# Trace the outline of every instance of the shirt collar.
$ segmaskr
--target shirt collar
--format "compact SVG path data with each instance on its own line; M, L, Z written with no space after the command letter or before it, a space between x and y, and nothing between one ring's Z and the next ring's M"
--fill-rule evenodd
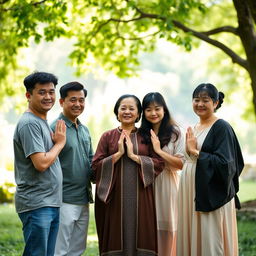
M60 113L59 118L60 119L64 120L66 125L68 126L66 127L71 127L72 125L76 125L71 121L62 113ZM77 119L77 122L78 126L82 124L81 123L79 119Z

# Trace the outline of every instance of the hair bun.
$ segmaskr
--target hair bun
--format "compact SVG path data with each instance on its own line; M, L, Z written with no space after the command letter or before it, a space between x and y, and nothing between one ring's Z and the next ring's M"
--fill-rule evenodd
M219 92L219 94L218 101L219 101L217 106L216 109L220 108L223 102L223 100L225 96L223 92Z

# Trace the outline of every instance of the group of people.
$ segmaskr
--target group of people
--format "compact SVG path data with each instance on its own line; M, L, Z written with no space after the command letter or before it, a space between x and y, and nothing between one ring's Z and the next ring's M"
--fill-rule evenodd
M28 101L28 108L18 122L14 135L15 177L17 185L15 199L16 209L23 225L23 233L25 244L23 255L49 256L72 255L82 255L86 248L86 244L89 216L89 203L93 202L91 184L92 176L91 165L93 154L91 139L88 129L79 121L78 117L84 110L87 91L82 84L75 82L67 83L60 88L60 97L59 102L63 112L58 117L50 126L47 122L47 113L53 107L56 98L55 89L58 80L53 74L42 72L35 72L25 78L24 83L26 90L26 97Z
M238 256L238 249L236 211L240 206L237 194L239 187L239 177L244 165L240 147L232 127L225 121L214 114L223 102L224 94L218 91L214 85L208 83L197 86L192 95L193 110L200 119L195 126L187 128L186 132L173 120L163 96L157 92L151 92L145 95L142 102L133 94L122 95L115 103L114 112L120 124L117 128L107 131L100 138L95 154L92 149L90 133L78 118L84 109L87 92L83 85L77 82L70 82L60 88L60 105L63 111L50 127L47 121L47 113L54 105L57 79L52 73L36 72L24 78L28 108L17 124L14 136L15 176L17 187L15 198L16 209L23 225L23 232L25 243L24 255L48 256L57 255L79 256L85 252L89 217L89 205L92 201L91 181L96 183L95 200L95 216L99 245L99 255L126 256ZM140 128L135 126L141 120Z

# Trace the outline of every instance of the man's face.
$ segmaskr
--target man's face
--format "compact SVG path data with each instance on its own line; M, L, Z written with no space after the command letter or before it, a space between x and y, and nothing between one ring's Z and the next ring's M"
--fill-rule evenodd
M29 107L33 112L41 114L46 114L53 106L55 102L55 89L54 84L50 82L51 83L41 84L37 83L34 88L32 92L33 93L27 92L26 91L26 96L28 100L29 104Z
M65 99L60 99L60 105L62 106L63 110L63 114L69 119L74 122L77 117L84 111L85 104L85 100L84 91L82 90L78 91L68 91L67 96Z

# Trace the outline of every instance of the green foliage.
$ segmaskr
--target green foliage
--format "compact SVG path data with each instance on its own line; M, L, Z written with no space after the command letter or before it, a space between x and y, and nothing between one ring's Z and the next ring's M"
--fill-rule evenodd
M0 191L0 203L8 203L13 202L14 194L14 190L15 186L14 184L5 182L2 186L1 184Z
M16 57L22 47L28 47L31 38L38 44L42 39L49 41L61 36L66 36L74 42L74 48L70 55L71 63L76 69L76 74L81 75L93 71L101 69L110 71L122 78L135 75L140 68L141 52L153 52L160 38L180 46L187 51L191 51L192 47L198 45L200 41L204 41L225 53L215 58L216 62L220 63L228 57L235 63L239 65L239 70L245 71L247 83L249 83L249 79L253 80L250 89L253 93L246 95L246 100L253 103L252 98L256 93L256 84L254 70L248 66L254 67L256 62L255 58L249 58L248 54L254 50L256 42L246 42L246 38L255 34L253 29L247 30L240 26L238 31L238 21L237 16L240 9L246 8L251 10L251 16L245 18L255 24L253 1L231 1L227 0L219 1L193 0L150 0L146 1L138 0L87 0L56 1L52 0L44 1L13 0L0 2L0 18L1 22L0 33L0 102L4 95L11 96L17 94L17 86L6 82L10 75L10 71L17 70L17 64ZM256 106L251 103L246 109L247 113L243 117L248 118L252 109L256 110ZM236 67L230 61L229 68L234 78ZM228 83L231 92L236 90L235 84ZM236 8L235 3L242 8ZM242 34L246 31L251 34ZM240 11L239 15L244 14Z
M13 159L7 159L5 163L5 169L8 171L13 171L14 169L14 163Z
M20 87L15 83L11 83L15 76L17 79L20 75L17 60L17 56L20 48L28 47L31 38L38 44L43 39L48 41L65 34L66 26L67 23L65 15L66 11L66 3L62 1L49 0L47 1L40 1L16 0L14 1L1 1L0 4L0 102L2 103L4 97L13 96L16 94L20 93Z
M153 1L122 1L118 0L112 1L101 0L97 1L77 1L73 1L74 6L79 6L79 12L80 18L76 17L72 34L76 41L75 49L71 54L72 64L77 66L77 75L90 71L97 66L112 71L120 77L124 77L134 75L138 69L140 63L139 58L139 53L145 51L150 52L154 50L158 39L163 38L182 46L187 50L191 50L191 36L183 33L178 33L177 29L173 24L173 19L178 19L181 21L189 20L192 12L195 9L203 13L206 7L199 1L169 1L165 0ZM87 23L78 23L77 20L82 20L86 16Z
M249 84L249 93L245 95L245 100L249 103L244 108L244 112L243 117L247 119L251 117L253 112L252 89L256 90L254 85L250 83L249 71L241 67L238 58L246 59L244 47L241 43L240 35L237 34L236 29L238 25L236 9L231 1L205 1L195 0L177 1L162 0L140 1L139 0L125 1L116 0L110 1L103 0L95 1L84 1L74 0L73 6L79 5L79 12L71 26L70 33L76 42L74 50L70 55L72 65L76 66L77 70L77 76L94 70L100 68L113 72L120 77L134 76L140 69L141 52L150 52L154 51L160 38L180 46L190 52L193 46L198 46L201 39L220 49L214 57L216 71L211 68L211 73L215 72L230 77L227 79L227 91L232 93L238 89L237 85L243 77L246 77L244 83L240 83L242 89ZM210 31L216 28L220 29L217 31ZM239 65L233 65L232 61L239 64ZM231 83L230 78L236 81ZM232 58L227 60L227 55ZM230 52L234 53L233 57Z

